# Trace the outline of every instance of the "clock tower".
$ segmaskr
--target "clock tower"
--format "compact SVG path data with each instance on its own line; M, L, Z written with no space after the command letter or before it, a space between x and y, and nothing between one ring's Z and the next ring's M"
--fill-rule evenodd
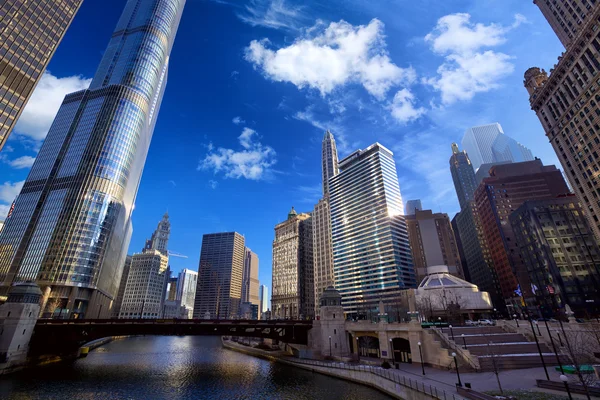
M163 255L168 255L168 242L170 234L170 224L168 212L166 212L161 220L158 224L157 228L152 235L150 239L147 240L144 250L156 250L160 251Z

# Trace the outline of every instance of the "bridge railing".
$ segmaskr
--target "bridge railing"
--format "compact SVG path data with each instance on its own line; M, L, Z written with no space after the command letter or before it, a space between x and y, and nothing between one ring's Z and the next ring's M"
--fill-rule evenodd
M470 365L473 369L477 370L481 369L479 361L477 357L472 355L470 352L459 345L453 340L451 340L449 336L445 334L440 330L436 327L430 327L430 331L435 333L449 349L456 353L464 361Z
M443 390L415 379L408 378L392 369L384 369L380 367L376 367L365 365L357 365L335 362L330 362L314 360L296 359L292 359L284 359L289 362L328 368L339 369L369 373L373 374L410 389L427 395L434 399L443 400L462 400L463 396L458 396L454 393Z
M136 319L39 319L36 323L41 324L57 325L66 324L167 324L208 324L243 325L255 325L259 326L266 325L275 325L288 326L295 325L312 326L312 320L257 320L235 319L231 320L227 319L141 319Z

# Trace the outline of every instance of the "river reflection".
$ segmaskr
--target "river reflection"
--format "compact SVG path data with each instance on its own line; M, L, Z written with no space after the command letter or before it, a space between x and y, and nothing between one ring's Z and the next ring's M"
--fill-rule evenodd
M281 364L259 359L222 348L219 338L195 336L175 337L146 336L119 340L105 345L90 353L87 358L70 363L56 364L0 378L0 399L73 399L96 400L121 399L281 399L289 400L312 399L335 400L390 400L387 396L370 388Z

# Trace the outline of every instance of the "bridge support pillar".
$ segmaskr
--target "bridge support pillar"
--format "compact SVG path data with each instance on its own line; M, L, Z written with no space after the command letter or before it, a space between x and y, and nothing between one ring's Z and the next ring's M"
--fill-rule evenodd
M36 284L31 282L17 284L12 287L8 295L7 302L0 306L0 374L14 371L26 365L30 339L33 333L40 311L40 300L42 297L42 292Z

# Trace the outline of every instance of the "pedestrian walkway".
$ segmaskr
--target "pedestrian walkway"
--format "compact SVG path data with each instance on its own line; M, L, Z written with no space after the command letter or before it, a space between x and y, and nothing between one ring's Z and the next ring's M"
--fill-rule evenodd
M538 388L536 385L536 379L547 379L543 368L526 369L508 370L500 372L500 382L504 390L532 390L547 393L562 395L566 397L565 393L557 392ZM396 373L409 376L413 379L419 379L426 384L433 385L442 388L453 388L458 381L458 378L455 370L451 371L425 367L425 375L423 376L420 364L415 363L411 364L400 364ZM467 372L465 373L460 373L461 384L470 383L473 390L480 392L499 391L496 375L492 372ZM558 382L560 373L556 372L553 367L548 367L548 372L551 380ZM585 395L573 395L573 399L585 399Z

